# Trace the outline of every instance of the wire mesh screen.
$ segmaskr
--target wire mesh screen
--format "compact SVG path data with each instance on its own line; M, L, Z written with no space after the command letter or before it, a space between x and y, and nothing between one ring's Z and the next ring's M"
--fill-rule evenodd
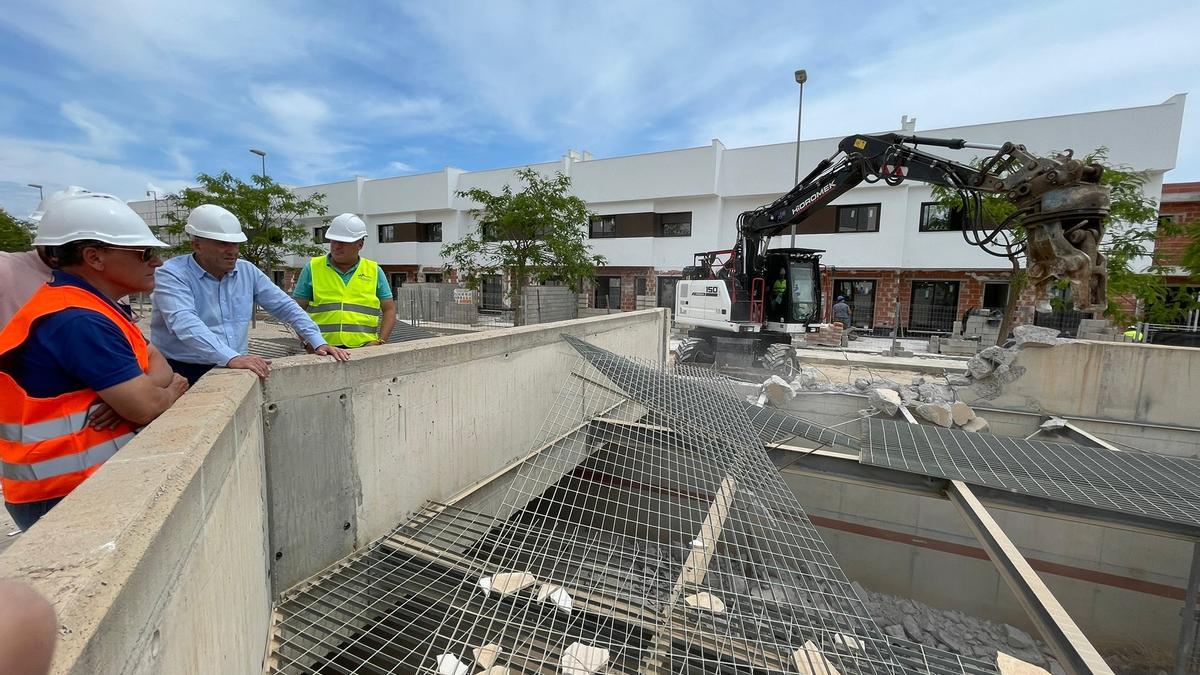
M731 387L709 371L638 363L567 337L583 357L549 411L534 447L509 478L494 516L434 503L371 548L289 594L279 608L273 672L355 673L699 673L789 672L794 673L994 673L993 666L884 636L764 451L759 432Z
M920 474L958 480L987 487L1194 526L1200 526L1200 486L1194 478L1200 474L1200 460L1147 453L1114 451L1096 447L1006 437L868 418L863 423L865 430L861 462Z

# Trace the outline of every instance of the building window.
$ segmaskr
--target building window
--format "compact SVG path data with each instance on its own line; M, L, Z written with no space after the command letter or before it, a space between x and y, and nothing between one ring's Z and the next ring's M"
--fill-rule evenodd
M648 294L648 279L645 277L635 277L635 296L644 296Z
M407 277L407 273L398 272L394 272L390 274L391 281L391 285L394 295L397 290L403 287Z
M659 276L657 279L657 307L666 307L674 310L676 302L676 286L680 278Z
M878 232L879 222L880 204L857 204L857 205L837 206L837 232Z
M398 224L386 224L378 226L379 243L392 243L400 241L398 230Z
M984 309L1002 310L1006 308L1008 299L1009 287L1009 282L990 282L984 284L982 300L982 305Z
M442 223L438 222L434 223L425 223L421 225L422 237L422 242L442 242Z
M599 216L591 219L590 234L590 238L612 238L616 236L616 221L615 217L609 216Z
M913 281L910 307L909 330L919 332L936 332L949 333L952 329L955 320L959 319L957 312L959 289L959 281Z
M274 270L272 273L272 280L274 284L278 287L282 289L284 288L285 278L285 272L281 270Z
M325 235L328 229L328 225L314 228L314 243L319 244L325 243Z
M427 273L424 275L426 283L443 283L443 275L440 273Z
M963 230L963 224L960 211L935 202L924 202L921 206L919 231L926 232L959 231Z
M850 307L851 324L856 327L872 329L875 308L876 286L876 280L854 279L839 279L834 281L833 301L836 302L836 297L844 297L846 302ZM829 318L833 319L832 310Z
M659 225L656 236L663 237L686 237L691 236L692 212L678 212L676 213L670 213L658 214Z
M621 277L596 277L594 291L594 308L599 309L611 309L620 310L621 306Z

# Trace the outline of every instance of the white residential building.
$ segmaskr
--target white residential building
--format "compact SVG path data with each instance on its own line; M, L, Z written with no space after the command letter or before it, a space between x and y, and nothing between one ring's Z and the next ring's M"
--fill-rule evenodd
M728 149L716 139L709 146L610 158L596 158L571 150L558 161L531 165L542 173L561 171L572 178L572 188L601 218L592 223L592 248L608 260L588 298L589 305L632 309L638 305L673 304L673 281L697 252L732 248L738 214L770 202L792 187L796 146L792 143ZM907 182L895 187L879 184L858 186L799 227L795 246L824 249L825 295L846 294L855 308L855 322L873 327L890 326L895 300L901 303L901 322L911 330L946 330L948 325L921 325L910 305L947 309L943 318L976 306L1001 306L1006 296L1010 263L966 244L958 231L927 231L929 186ZM380 179L356 179L295 189L299 194L324 193L330 215L348 211L363 216L371 230L363 254L381 263L395 284L445 279L440 248L477 227L468 213L472 205L456 193L475 187L496 191L515 180L512 168L470 172L448 167L439 172ZM1181 93L1157 105L920 131L921 135L997 144L1012 140L1041 155L1072 148L1079 155L1106 146L1111 162L1149 172L1146 195L1158 198L1164 173L1175 165L1185 100ZM801 173L835 152L839 137L802 141L800 152ZM932 148L933 153L967 163L983 151ZM152 201L133 203L134 208L151 220ZM789 246L787 236L775 239L774 246ZM871 130L845 129L847 135Z

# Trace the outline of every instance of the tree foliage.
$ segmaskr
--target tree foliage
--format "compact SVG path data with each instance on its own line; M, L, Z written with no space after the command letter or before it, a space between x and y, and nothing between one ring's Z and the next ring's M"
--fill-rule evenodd
M1159 267L1152 263L1148 267L1155 238L1158 209L1157 201L1143 194L1148 173L1110 162L1107 148L1101 147L1085 156L1083 162L1099 164L1105 169L1100 182L1109 188L1111 197L1110 213L1100 251L1105 255L1108 274L1106 315L1119 323L1127 323L1133 320L1122 304L1121 299L1132 297L1142 299L1149 310L1155 313L1169 293ZM1000 339L1004 340L1012 324L1019 292L1027 284L1023 271L1024 253L1012 258L1014 277ZM982 198L985 220L999 223L1015 211L1015 206L1002 196L988 194ZM938 202L949 208L959 207L960 203L955 191L935 186L934 195ZM1018 220L1012 235L1016 241L1024 241L1025 233ZM1052 303L1061 308L1061 300ZM980 166L977 159L971 165Z
M0 251L14 252L27 251L32 248L32 235L30 229L26 223L14 217L5 210L0 207Z
M509 282L509 301L518 324L522 322L521 300L524 288L531 280L541 283L557 279L576 293L581 291L584 280L594 278L596 267L605 264L604 257L592 255L586 239L591 216L584 201L569 193L571 179L557 171L553 177L544 177L530 167L514 172L525 188L515 193L507 183L498 195L478 187L458 192L459 196L476 202L479 206L469 211L479 225L476 229L458 241L443 246L441 253L459 273L469 288L478 289L483 276L506 274Z
M246 183L225 171L215 176L202 173L195 178L198 185L167 197L170 207L165 215L167 233L178 236L183 235L187 217L191 210L202 204L215 204L228 210L238 218L248 239L240 248L242 257L266 272L283 267L288 255L313 256L323 254L323 249L313 243L313 231L300 220L305 217L324 216L327 212L323 194L317 192L306 198L301 198L268 176L254 176L251 183ZM191 252L190 239L184 235L180 244L172 249L177 253Z

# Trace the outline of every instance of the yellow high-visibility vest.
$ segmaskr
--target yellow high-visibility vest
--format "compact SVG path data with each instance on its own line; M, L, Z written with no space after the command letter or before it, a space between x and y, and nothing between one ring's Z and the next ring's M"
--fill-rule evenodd
M309 264L313 293L313 298L307 309L311 317L320 329L325 340L332 345L356 348L379 339L379 325L382 314L380 301L377 295L379 265L373 261L361 257L357 268L347 283L327 261L327 256L312 258Z

